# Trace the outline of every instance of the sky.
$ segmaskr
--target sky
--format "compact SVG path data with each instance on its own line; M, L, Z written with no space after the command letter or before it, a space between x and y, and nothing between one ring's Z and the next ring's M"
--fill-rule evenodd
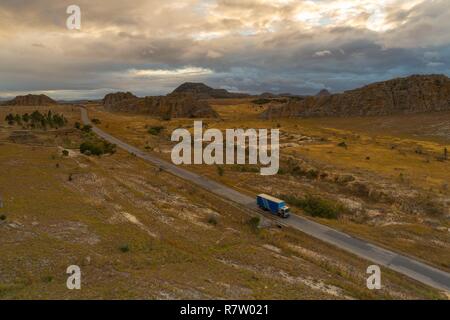
M213 87L240 92L258 93L265 92L303 94L314 94L322 89L339 92L374 82L407 75L436 73L450 75L450 0L307 0L126 0L33 0L0 0L0 97L7 97L28 93L44 93L56 99L100 98L107 93L115 91L131 91L140 96L166 94L185 81L203 82ZM67 7L75 4L81 8L81 30L70 30L66 27Z

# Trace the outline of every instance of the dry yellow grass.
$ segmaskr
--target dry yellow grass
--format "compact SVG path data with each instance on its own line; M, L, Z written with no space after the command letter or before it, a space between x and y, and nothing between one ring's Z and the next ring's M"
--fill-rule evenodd
M450 179L449 161L436 160L448 143L440 134L436 140L432 134L433 122L440 132L448 118L448 114L417 115L388 117L375 117L348 119L283 119L267 121L257 117L264 107L256 107L244 99L227 105L222 101L213 105L221 116L222 120L204 120L210 128L279 128L284 135L281 142L290 142L290 135L302 135L312 139L295 147L283 148L281 152L282 157L292 157L302 159L311 164L337 174L350 174L366 180L370 183L377 183L389 193L397 189L405 193L414 192L425 199L432 197L448 200L450 196L447 184ZM322 222L395 250L417 257L446 270L450 270L450 238L448 212L435 216L423 212L418 214L408 213L403 204L387 202L383 203L357 196L347 186L288 175L261 177L257 173L236 171L234 166L224 167L226 173L220 177L215 166L189 166L189 169L206 175L251 195L264 191L270 193L303 195L309 193L362 205L362 212L343 216L337 221L322 220ZM146 117L114 114L96 107L91 109L92 117L102 118L102 128L139 147L156 152L163 158L170 159L170 133L174 128L183 127L192 128L193 119L176 119L164 122ZM152 136L146 133L145 124L165 126L166 130L159 136ZM413 124L420 122L421 116L427 130L412 133ZM347 148L337 146L345 140ZM378 124L388 122L383 128Z
M126 153L120 151L112 156L88 157L74 152L68 157L62 157L57 142L53 146L27 145L10 142L7 137L12 128L4 127L0 136L0 189L5 205L0 214L6 214L6 220L0 223L0 241L3 245L0 260L0 298L42 298L46 299L75 298L155 298L159 299L174 298L322 299L345 298L446 298L436 291L388 270L383 270L383 290L370 292L365 286L366 268L369 263L290 229L280 229L270 224L256 232L247 223L249 216L237 208ZM68 291L65 286L67 265L78 264L82 269L82 291ZM122 130L124 118L120 116L122 126L116 126L113 120L117 116L98 113L103 126L108 126L111 131ZM129 121L129 127L122 134L155 120L144 119L136 122ZM123 252L119 249L126 244L130 252ZM218 224L208 223L212 215ZM38 137L47 133L36 133Z

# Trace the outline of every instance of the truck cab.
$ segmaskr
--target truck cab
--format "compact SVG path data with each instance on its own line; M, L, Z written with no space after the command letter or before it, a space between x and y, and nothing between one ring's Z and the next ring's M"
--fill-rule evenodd
M279 214L281 217L285 218L289 217L290 213L290 208L288 206L284 206L286 207L281 208Z
M257 197L257 205L262 209L266 211L270 211L273 214L275 214L283 218L288 218L290 214L290 210L283 200L264 194L259 194Z

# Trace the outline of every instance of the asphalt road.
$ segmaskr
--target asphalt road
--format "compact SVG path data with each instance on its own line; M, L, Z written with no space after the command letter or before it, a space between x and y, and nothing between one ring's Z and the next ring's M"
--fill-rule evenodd
M376 264L384 266L432 287L450 292L450 274L421 262L410 257L404 256L377 246L363 240L358 239L344 233L302 217L297 215L292 215L287 219L279 219L280 224L294 228L323 241L368 260ZM128 144L93 126L93 131L99 136L125 150L179 177L189 181L217 195L253 210L258 211L255 199L217 182L179 167ZM85 108L80 108L83 123L92 125Z

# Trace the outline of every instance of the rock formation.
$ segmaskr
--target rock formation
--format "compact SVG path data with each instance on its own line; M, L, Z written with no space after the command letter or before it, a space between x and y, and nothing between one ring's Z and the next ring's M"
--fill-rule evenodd
M174 90L171 94L181 94L179 93L193 94L196 98L201 99L212 99L217 98L215 99L232 98L244 98L249 96L248 94L238 93L233 93L228 91L224 89L215 89L208 86L202 83L186 82L181 85Z
M205 100L199 100L193 93L175 93L165 96L151 96L143 98L139 98L130 93L117 92L119 93L108 94L103 100L103 104L107 110L117 112L137 113L144 114L166 118L205 118L218 117L218 115Z
M9 101L4 102L3 105L16 106L44 106L55 105L58 103L44 94L38 95L29 94L27 95L21 96L17 96L13 99Z
M280 107L271 107L261 115L265 118L292 117L312 117L335 116L342 117L417 113L450 110L450 79L444 75L414 75L406 78L399 78L383 82L374 83L361 88L345 92L340 94L324 95L306 98L300 101L296 101L292 100Z
M106 95L103 100L103 105L108 107L116 104L120 104L126 101L132 101L137 99L139 98L130 92L117 92L115 93L111 93Z

